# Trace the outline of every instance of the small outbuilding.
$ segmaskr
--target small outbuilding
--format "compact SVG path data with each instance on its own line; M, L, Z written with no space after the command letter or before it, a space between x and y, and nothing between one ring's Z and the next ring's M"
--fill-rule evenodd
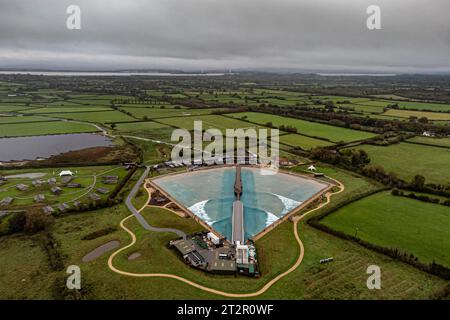
M14 198L10 197L5 197L7 198L3 198L0 202L0 206L7 206L11 204L12 204L12 203L14 200Z
M39 194L34 197L34 201L37 203L43 202L45 199L45 195L41 194Z
M48 215L50 215L54 213L55 211L51 206L47 206L43 208L43 212Z
M23 184L20 184L16 185L16 187L18 190L24 192L22 191L27 191L29 188L27 185Z
M62 189L59 187L56 186L51 188L51 192L56 195L58 195L62 193Z

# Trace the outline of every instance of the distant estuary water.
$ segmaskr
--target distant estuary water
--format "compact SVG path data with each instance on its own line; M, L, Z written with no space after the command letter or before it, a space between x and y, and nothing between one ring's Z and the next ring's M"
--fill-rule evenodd
M244 205L244 220L245 240L258 233L271 224L285 215L315 194L327 186L316 181L282 173L274 175L261 175L259 169L253 168L242 168L241 174L243 186L243 193L241 200ZM153 181L201 219L230 240L231 239L232 227L232 204L235 199L234 190L235 168L218 168L158 178Z
M102 135L87 133L82 133L80 134L66 134L58 135L36 136L24 137L0 138L0 162L30 160L34 160L38 158L46 158L66 152L79 150L92 147L111 146L113 141L109 138Z

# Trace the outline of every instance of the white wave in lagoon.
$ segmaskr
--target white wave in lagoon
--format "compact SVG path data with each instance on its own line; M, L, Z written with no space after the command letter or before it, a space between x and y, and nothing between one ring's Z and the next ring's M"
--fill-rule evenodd
M266 222L266 227L270 225L279 219L281 217L279 217L268 211L265 211L267 215Z
M299 201L298 201L273 193L276 197L278 197L283 204L284 206L284 208L280 215L283 216L301 204L303 203Z
M211 225L216 221L213 221L207 213L205 209L205 207L209 200L205 200L197 203L196 203L190 207L188 209L205 222L209 225Z

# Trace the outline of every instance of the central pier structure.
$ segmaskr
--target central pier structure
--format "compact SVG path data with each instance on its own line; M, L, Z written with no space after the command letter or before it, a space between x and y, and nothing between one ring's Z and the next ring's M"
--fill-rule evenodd
M240 200L243 191L241 175L241 169L240 165L236 165L236 174L235 178L234 191L236 199L233 203L232 226L232 243L238 245L244 243L244 216L243 218L244 211L243 204Z

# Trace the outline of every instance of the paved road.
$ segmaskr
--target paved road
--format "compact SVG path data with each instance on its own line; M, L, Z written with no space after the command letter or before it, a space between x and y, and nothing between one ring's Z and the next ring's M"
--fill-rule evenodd
M181 237L185 239L187 235L182 231L177 229L171 228L159 228L151 226L141 214L137 210L132 203L132 200L136 194L143 183L148 174L150 170L150 166L147 166L145 171L133 188L126 200L125 203L128 208L133 214L137 219L144 229L155 232L165 232L174 233Z

